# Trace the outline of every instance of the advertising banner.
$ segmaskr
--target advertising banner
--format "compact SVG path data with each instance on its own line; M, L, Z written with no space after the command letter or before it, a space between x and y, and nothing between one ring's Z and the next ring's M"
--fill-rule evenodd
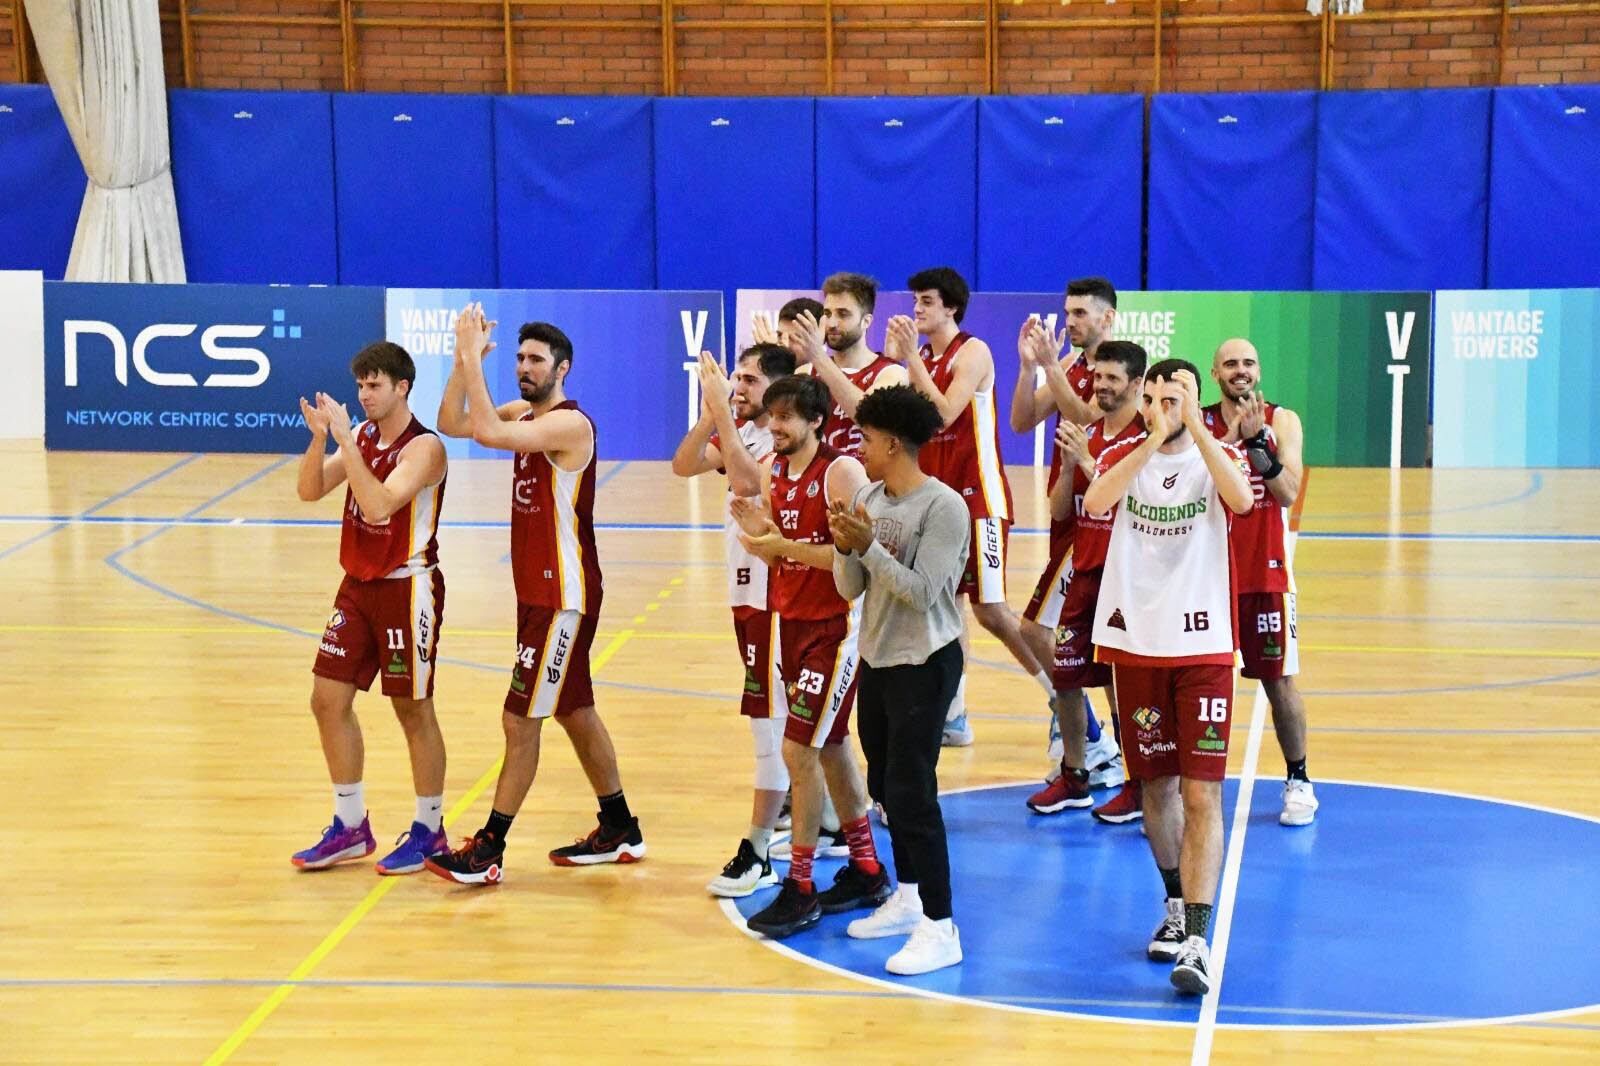
M1600 420L1592 411L1600 384L1595 355L1600 344L1600 289L1560 290L1440 291L1436 294L1434 360L1434 463L1442 467L1600 467Z
M6 386L0 393L0 439L39 439L43 432L43 396L44 338L42 314L43 273L39 271L0 271L0 365L6 369Z
M723 356L722 292L638 291L553 291L390 288L387 292L387 337L413 354L418 374L411 405L425 423L432 426L453 362L455 315L468 303L481 302L487 319L498 322L494 335L496 347L486 359L486 379L496 404L518 398L516 356L518 329L525 322L542 321L557 325L572 341L575 355L564 388L595 422L603 460L669 460L688 425L699 416L698 380L693 370L701 350ZM452 457L502 455L468 440L446 440Z
M1154 360L1177 356L1195 363L1202 372L1202 402L1216 402L1218 389L1208 376L1213 353L1221 342L1235 336L1251 339L1261 355L1262 390L1268 400L1298 410L1305 424L1307 464L1340 466L1421 466L1427 458L1428 356L1430 349L1430 299L1428 293L1240 292L1127 292L1120 293L1116 337L1139 342ZM1019 368L1015 339L1026 316L1038 313L1052 328L1060 329L1065 301L1060 293L975 293L961 327L990 345L998 372L995 393L1005 462L1024 465L1047 457L1044 431L1022 437L1009 431L1009 410ZM739 349L750 343L753 315L760 313L774 321L781 305L794 296L819 296L815 290L739 290L733 334ZM880 351L887 317L910 313L911 297L906 293L882 292L867 339Z
M383 293L381 289L211 285L107 284L50 282L44 285L46 447L56 449L240 452L294 452L306 447L307 436L298 401L320 390L331 393L359 412L348 362L359 349L383 336Z

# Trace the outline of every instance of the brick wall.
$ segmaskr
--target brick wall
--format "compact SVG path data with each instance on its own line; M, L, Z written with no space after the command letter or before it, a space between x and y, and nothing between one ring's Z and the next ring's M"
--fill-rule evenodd
M835 0L831 80L823 30L824 4L799 0L673 0L670 74L674 92L687 95L822 94L939 94L984 92L990 81L998 93L1147 92L1156 70L1152 0L996 0L991 54L987 54L989 0L917 4ZM336 0L186 0L191 18L191 82L203 88L341 89L346 78L341 7L353 16L352 74L357 88L370 91L505 92L506 46L500 1ZM1162 0L1160 80L1162 91L1248 91L1316 88L1321 70L1322 24L1306 14L1303 0ZM513 4L517 19L538 21L512 28L512 79L517 92L654 94L666 85L660 1L594 0L587 4ZM1457 19L1441 17L1450 8L1495 6L1488 0L1366 0L1370 16L1337 21L1331 48L1332 86L1337 89L1495 85L1501 23L1498 15ZM1600 4L1592 0L1545 0L1540 4L1573 10L1511 18L1501 84L1600 82ZM160 0L168 80L184 84L178 0ZM0 81L19 81L14 44L14 4L0 0ZM277 25L232 20L270 15L297 21ZM1241 24L1217 24L1218 17L1255 20Z

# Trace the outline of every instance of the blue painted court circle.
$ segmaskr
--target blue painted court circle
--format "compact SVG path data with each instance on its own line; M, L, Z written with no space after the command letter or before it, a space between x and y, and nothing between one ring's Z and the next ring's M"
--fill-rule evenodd
M1243 1027L1351 1028L1462 1025L1600 1009L1600 955L1589 945L1600 881L1600 820L1547 809L1449 793L1353 783L1317 782L1322 808L1314 826L1290 830L1277 824L1280 781L1256 781L1218 1009L1218 1024ZM1037 784L984 787L942 795L950 841L954 907L966 961L957 967L916 978L892 978L882 966L903 940L852 941L844 927L866 911L824 917L818 927L771 946L802 961L895 989L1002 1008L1151 1024L1194 1025L1199 1001L1178 996L1167 982L1169 967L1145 960L1144 947L1161 914L1161 884L1139 826L1100 826L1083 811L1036 817L1022 806ZM724 905L736 923L769 903L773 889ZM818 861L817 881L826 887L840 863ZM1226 783L1224 811L1231 819L1238 782ZM877 827L879 850L889 855L887 833Z

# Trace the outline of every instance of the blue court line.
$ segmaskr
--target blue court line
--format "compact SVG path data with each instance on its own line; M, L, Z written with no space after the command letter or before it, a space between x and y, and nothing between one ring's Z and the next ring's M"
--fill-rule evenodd
M0 551L0 559L48 537L71 524L94 519L97 511L134 493L200 458L203 453L194 453L143 479L117 493L102 500L75 516L66 516L50 519L57 524ZM115 517L110 515L110 520L115 521Z
M927 1000L919 992L860 987L841 990L777 987L706 986L634 983L378 978L190 978L154 977L146 978L0 978L0 988L101 988L294 987L352 989L415 989L445 991L516 991L771 997L861 1000ZM1496 1025L1495 1020L1474 1017L1223 1005L1218 1013L1251 1015L1280 1014L1399 1023L1471 1023L1481 1020L1485 1026ZM1131 1008L1188 1012L1194 1005L1169 999L1115 1000L1076 997L968 995L962 999L1023 1006ZM1600 1024L1530 1019L1497 1025L1600 1031Z

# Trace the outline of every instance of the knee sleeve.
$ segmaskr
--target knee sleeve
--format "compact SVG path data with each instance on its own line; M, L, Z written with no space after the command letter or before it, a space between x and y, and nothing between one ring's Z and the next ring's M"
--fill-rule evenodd
M766 718L750 718L750 722L754 744L755 766L754 789L766 791L783 791L789 787L790 778L782 753L784 719L780 717Z

